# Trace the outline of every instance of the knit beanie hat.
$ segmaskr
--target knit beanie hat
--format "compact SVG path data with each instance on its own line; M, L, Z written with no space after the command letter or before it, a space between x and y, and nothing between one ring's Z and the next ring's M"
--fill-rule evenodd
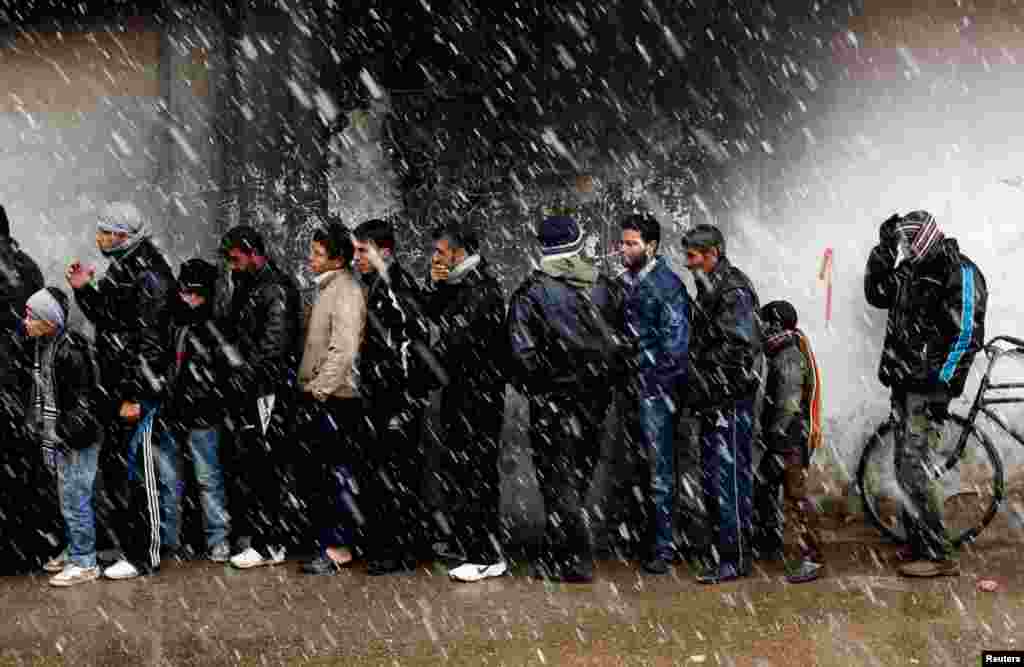
M798 322L798 316L794 306L787 301L781 300L775 300L763 306L760 314L762 322L769 328L776 327L783 330L792 330L796 329Z
M27 301L26 306L32 318L50 322L56 325L59 330L63 330L66 322L69 302L67 296L57 287L48 287L35 292Z
M932 215L925 211L921 210L911 212L902 218L898 225L898 229L909 245L910 255L910 262L918 262L929 254L934 247L943 239L944 235L937 225Z
M211 263L199 258L193 258L183 263L179 272L178 285L180 290L194 292L203 296L209 300L212 296L218 277L218 269Z
M577 254L582 250L584 243L584 236L582 230L573 218L566 216L548 216L542 221L537 230L537 237L542 249L542 253L545 259L552 258L569 257Z

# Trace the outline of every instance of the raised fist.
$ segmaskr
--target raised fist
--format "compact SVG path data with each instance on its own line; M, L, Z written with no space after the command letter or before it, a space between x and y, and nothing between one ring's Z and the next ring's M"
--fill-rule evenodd
M897 214L893 214L880 225L879 232L879 244L893 250L897 250L900 242L900 236L899 225L902 220L901 216Z

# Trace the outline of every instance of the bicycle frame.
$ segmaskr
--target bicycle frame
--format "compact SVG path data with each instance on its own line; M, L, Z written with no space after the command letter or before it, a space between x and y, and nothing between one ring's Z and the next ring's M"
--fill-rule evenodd
M990 377L996 362L1007 355L1024 355L1024 340L1006 336L999 336L986 343L983 349L990 359L966 419L969 424L974 424L978 413L983 413L1024 448L1024 434L1009 425L1000 413L989 408L990 406L1000 404L1024 404L1024 395L992 398L986 397L989 392L1003 390L1024 390L1024 382L992 383ZM966 446L969 431L965 429L961 432L954 455L946 463L946 470L951 469L959 460ZM1004 349L997 346L998 341L1012 344L1012 348Z

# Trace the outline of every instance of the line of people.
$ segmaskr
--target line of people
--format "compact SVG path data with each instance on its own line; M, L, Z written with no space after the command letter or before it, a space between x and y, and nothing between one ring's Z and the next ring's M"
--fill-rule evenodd
M294 519L301 516L305 545L314 555L301 566L310 574L331 574L362 557L371 576L413 569L439 535L450 547L452 579L471 582L507 573L508 565L500 509L500 454L508 383L528 398L529 435L546 517L544 537L528 551L534 575L573 583L593 579L594 536L615 497L590 492L605 417L614 409L623 428L615 451L633 448L648 465L644 497L646 572L665 575L684 554L702 563L700 582L717 583L748 575L754 558L786 558L792 582L814 579L822 567L804 483L811 452L820 438L820 375L793 306L780 300L762 307L750 281L728 258L720 229L699 224L682 242L697 288L694 300L661 253L661 227L651 215L630 215L620 220L622 274L604 277L582 253L585 233L572 217L546 217L537 228L540 264L514 292L508 305L474 234L454 224L435 231L428 284L423 289L397 260L395 232L387 222L372 219L351 230L331 219L312 237L308 265L316 284L307 294L272 260L257 230L242 225L226 232L219 249L232 274L227 295L217 266L198 258L185 261L175 277L135 205L115 202L102 210L95 242L110 264L102 277L78 261L64 275L76 303L95 330L91 341L68 325L69 299L61 289L24 279L9 293L11 365L4 373L11 438L37 446L61 510L64 549L46 564L54 586L69 586L99 578L125 579L158 572L162 557L179 547L182 456L189 462L198 487L208 558L244 569L284 562ZM679 419L684 410L700 419L703 501L712 535L704 553L682 554L677 544L675 449ZM421 496L427 460L421 437L426 406L435 390L441 391L442 459L436 471L444 504L427 508ZM121 557L101 570L97 562L97 524ZM751 466L756 432L768 448L756 476ZM768 392L758 415L758 389Z

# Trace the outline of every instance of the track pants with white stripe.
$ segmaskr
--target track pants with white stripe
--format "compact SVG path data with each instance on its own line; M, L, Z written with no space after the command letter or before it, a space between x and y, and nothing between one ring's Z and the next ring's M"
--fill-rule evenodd
M713 560L733 564L741 572L748 572L751 565L752 502L753 488L752 451L753 400L740 400L726 405L701 411L701 457L703 492L708 524L712 529Z
M141 419L134 424L117 429L101 450L100 468L104 484L104 492L98 500L98 512L106 530L110 533L126 559L142 573L152 573L160 568L160 518L155 451L157 440L154 433L157 423L158 404L143 402Z

